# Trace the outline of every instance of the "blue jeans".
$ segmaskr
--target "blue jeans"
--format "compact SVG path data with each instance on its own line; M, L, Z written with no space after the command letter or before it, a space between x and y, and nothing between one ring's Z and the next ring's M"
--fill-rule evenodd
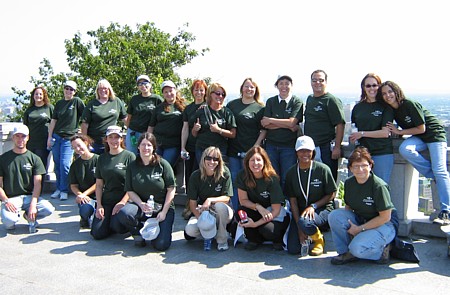
M319 147L320 151L320 160L325 164L330 167L332 174L334 179L337 180L338 162L338 160L332 159L332 153L330 145L330 143L327 143Z
M157 154L161 156L163 158L170 163L171 167L174 168L180 155L180 147L163 148L159 147L157 149Z
M440 206L441 210L450 211L450 183L449 174L447 170L447 142L439 142L425 143L419 138L415 136L411 136L403 141L399 148L399 152L419 173L428 178L431 178L435 180L438 193L440 200ZM428 149L431 160L431 162L423 157L420 152L425 150Z
M301 246L299 238L298 229L300 228L305 234L309 236L314 235L317 231L319 227L326 226L328 222L328 218L329 212L328 210L320 210L322 211L317 210L314 215L315 215L314 221L300 217L297 225L294 218L292 217L288 233L288 237L287 244L288 253L296 255L301 252Z
M334 243L338 254L342 254L349 252L354 256L361 259L376 260L380 259L385 246L391 243L395 237L396 233L394 225L390 221L376 228L367 230L358 234L354 237L347 233L347 231L350 227L349 220L356 225L360 225L354 212L344 209L334 209L329 215L328 219Z
M106 238L114 233L124 234L128 230L120 223L118 218L118 214L112 215L113 207L114 209L115 204L113 205L103 205L104 211L104 219L99 219L96 217L94 217L90 232L94 239L98 240Z
M69 170L72 162L73 156L73 151L71 145L70 139L65 139L54 133L53 137L55 140L52 150L54 163L54 170L56 178L56 188L62 192L69 193L68 178Z
M94 142L93 144L92 142L92 152L99 155L103 154L105 152L105 148L104 144L99 144Z
M275 146L270 144L266 144L266 151L270 159L272 165L277 173L280 177L280 183L284 193L284 187L286 175L289 168L296 164L297 160L297 156L294 147L283 147Z
M118 220L133 236L140 235L140 230L143 226L144 223L148 218L142 211L138 205L134 203L128 203L118 212L117 216ZM151 241L152 246L159 251L165 251L170 247L172 239L172 231L174 220L175 212L173 208L170 208L167 213L164 221L159 222L160 232L157 238Z
M137 146L133 145L131 139L132 135L130 134L133 132L135 133L136 141L138 141L142 133L140 132L135 131L129 128L128 127L125 142L126 148L127 150L132 152L137 155L138 154L138 150Z
M21 219L21 214L12 212L6 209L5 204L6 203L2 203L1 208L1 216L2 222L8 230L9 229L14 228L15 224ZM39 197L37 203L36 207L37 211L36 220L41 219L50 215L54 212L55 209L51 203L43 198ZM19 211L22 210L28 213L32 197L31 195L20 195L8 199Z
M372 158L374 162L373 173L382 179L388 184L389 184L390 180L390 178L394 164L394 155L392 154L388 154L384 155L372 156Z
M231 198L231 204L234 211L237 212L239 205L238 190L237 192L236 179L237 175L240 170L243 169L243 159L239 157L231 157L230 155L229 160L229 166L233 184L233 195Z
M79 213L80 217L84 220L89 220L89 218L95 213L95 209L90 203L86 203L84 204L78 204L79 209Z

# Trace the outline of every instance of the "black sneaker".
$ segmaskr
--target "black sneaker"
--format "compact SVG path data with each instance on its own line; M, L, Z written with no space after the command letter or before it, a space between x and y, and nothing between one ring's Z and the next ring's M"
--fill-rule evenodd
M257 249L259 245L259 244L255 242L251 242L249 241L245 244L244 248L249 251L252 251Z
M435 223L443 225L449 225L450 223L450 219L449 212L447 211L441 211L437 217L433 220L433 223Z
M134 242L134 246L137 247L144 247L146 246L146 242L141 235L135 235L137 236L133 236Z
M353 262L358 260L358 258L354 256L349 252L345 252L347 253L340 254L337 256L332 258L331 260L331 264L336 265L341 265L346 264L350 262Z

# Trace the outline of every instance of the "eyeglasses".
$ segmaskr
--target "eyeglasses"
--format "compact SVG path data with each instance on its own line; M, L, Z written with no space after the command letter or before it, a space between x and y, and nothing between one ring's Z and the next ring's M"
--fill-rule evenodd
M371 165L367 164L361 164L359 165L352 165L351 167L355 169L366 169Z
M323 79L312 79L311 82L314 83L323 83L326 81Z
M225 97L225 93L224 93L217 91L213 91L212 93L216 94L218 96Z
M371 84L367 84L366 83L365 88L369 88L367 89L372 88L377 88L380 86L378 84L374 84L370 85Z
M151 83L147 82L146 80L145 82L141 82L137 83L137 86L146 86Z
M209 156L205 156L205 160L210 161L214 161L218 162L220 159L216 157Z
M76 91L72 88L70 87L64 87L64 90L72 91Z

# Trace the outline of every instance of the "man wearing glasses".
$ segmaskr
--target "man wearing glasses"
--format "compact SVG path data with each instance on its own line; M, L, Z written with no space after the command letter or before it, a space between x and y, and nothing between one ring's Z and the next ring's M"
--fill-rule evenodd
M311 75L311 84L313 92L307 99L304 117L305 117L304 134L313 138L316 148L316 160L321 161L330 167L335 180L337 180L338 160L341 154L341 144L343 139L345 124L345 119L342 104L339 98L327 92L327 74L322 70L316 70Z

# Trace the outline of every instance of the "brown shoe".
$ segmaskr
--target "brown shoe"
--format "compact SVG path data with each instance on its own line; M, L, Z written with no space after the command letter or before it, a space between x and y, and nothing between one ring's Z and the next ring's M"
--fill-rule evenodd
M390 256L391 244L387 244L389 245L386 245L383 251L380 259L376 261L376 263L381 264L387 264L389 262Z
M332 258L331 260L331 264L336 265L340 265L344 264L358 260L358 259L349 252L347 252L343 254L339 254L338 256Z

